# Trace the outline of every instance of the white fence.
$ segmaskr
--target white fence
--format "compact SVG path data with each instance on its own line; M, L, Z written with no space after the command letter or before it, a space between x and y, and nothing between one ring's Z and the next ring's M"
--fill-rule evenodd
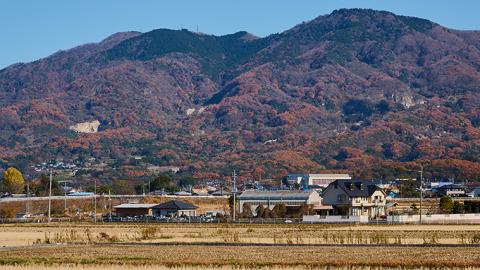
M309 215L304 215L302 221L305 223L368 223L369 221L368 216L331 216Z
M432 215L422 215L422 223L429 224L480 224L480 214L436 214ZM412 223L420 223L420 215L393 215L387 217L387 223L397 223L401 224Z

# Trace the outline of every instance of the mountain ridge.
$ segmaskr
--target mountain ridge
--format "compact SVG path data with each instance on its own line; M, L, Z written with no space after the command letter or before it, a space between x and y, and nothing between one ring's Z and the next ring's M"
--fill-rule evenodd
M480 179L480 52L478 32L453 30L421 18L399 16L389 12L360 9L342 9L297 25L286 31L260 38L243 31L228 35L216 36L181 30L156 29L145 33L131 32L117 33L98 43L80 46L31 63L11 66L0 72L0 156L3 166L12 165L24 167L28 164L56 158L81 161L93 157L99 160L116 160L115 165L124 166L135 163L130 157L139 154L146 164L181 166L184 172L196 175L211 173L220 177L229 175L232 168L240 169L246 178L279 177L293 171L343 170L365 178L411 174L418 162L429 160L431 177L445 177L446 167L455 170L455 178ZM98 132L91 134L76 134L67 129L78 123L100 121Z

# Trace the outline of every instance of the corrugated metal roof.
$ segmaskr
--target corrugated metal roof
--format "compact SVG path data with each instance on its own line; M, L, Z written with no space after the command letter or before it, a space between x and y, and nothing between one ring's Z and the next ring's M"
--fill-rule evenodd
M316 191L305 192L303 191L266 191L262 192L256 191L244 191L238 198L241 200L307 200L311 194Z
M126 208L133 209L146 209L151 208L157 204L121 204L116 206L115 206L112 208L119 209L128 209Z

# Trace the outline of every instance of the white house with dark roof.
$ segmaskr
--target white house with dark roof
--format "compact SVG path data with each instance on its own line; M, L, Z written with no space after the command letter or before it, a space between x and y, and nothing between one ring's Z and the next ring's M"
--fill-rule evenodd
M189 217L196 216L196 210L198 207L194 205L181 201L176 200L172 200L152 207L153 213L153 215L158 217L162 216L177 217L185 216Z
M322 194L324 205L333 205L335 214L354 216L367 216L370 218L374 218L385 215L386 199L386 195L384 191L377 186L372 181L354 180L336 180L327 187Z

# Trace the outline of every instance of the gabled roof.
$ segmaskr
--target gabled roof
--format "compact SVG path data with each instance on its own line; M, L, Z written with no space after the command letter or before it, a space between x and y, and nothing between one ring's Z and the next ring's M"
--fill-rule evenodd
M152 208L156 209L181 210L193 210L199 208L196 206L182 201L172 200L155 206Z
M382 189L375 185L372 181L362 180L337 180L328 185L333 188L337 187L342 189L349 197L370 197L375 191L379 190L383 192Z
M464 186L457 184L446 184L448 185L443 185L436 188L437 190L440 189L463 189L464 187Z

